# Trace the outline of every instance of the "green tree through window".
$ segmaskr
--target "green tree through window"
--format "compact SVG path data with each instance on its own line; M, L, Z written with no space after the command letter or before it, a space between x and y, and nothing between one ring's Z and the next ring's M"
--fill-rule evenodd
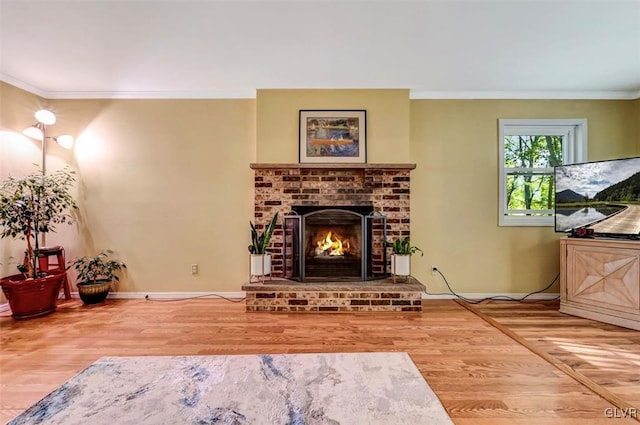
M500 214L499 225L552 225L553 221L555 190L554 185L554 167L562 164L586 161L586 120L550 120L500 120Z
M536 135L530 136L518 135L505 137L505 167L514 171L508 171L507 186L507 207L512 210L548 210L553 209L554 190L553 167L562 164L562 151L563 137L554 135ZM551 170L546 172L537 169Z

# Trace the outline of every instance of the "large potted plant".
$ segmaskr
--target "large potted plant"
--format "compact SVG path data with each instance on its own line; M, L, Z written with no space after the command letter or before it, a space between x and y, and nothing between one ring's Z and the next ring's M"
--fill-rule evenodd
M391 263L391 271L393 276L401 276L406 277L411 275L410 259L413 254L419 252L424 255L422 250L416 246L411 245L409 237L399 238L391 243L392 250Z
M277 212L262 232L259 234L255 225L250 221L252 244L247 247L250 253L250 277L256 276L262 278L266 275L271 275L271 254L267 252L267 248L276 225L278 214Z
M21 273L1 278L0 283L15 318L25 318L39 316L55 311L61 286L66 278L66 272L61 264L62 271L49 275L40 268L39 254L40 248L39 234L55 231L58 224L72 223L71 211L78 207L70 192L75 180L73 171L66 167L63 169L45 176L41 171L31 173L23 178L9 177L0 184L0 237L26 240L25 258L24 263L18 268Z
M114 281L119 281L119 273L127 266L122 262L109 257L113 255L113 251L107 249L93 256L85 256L74 259L71 264L77 273L77 286L80 297L85 304L94 304L99 303L105 300L109 292Z

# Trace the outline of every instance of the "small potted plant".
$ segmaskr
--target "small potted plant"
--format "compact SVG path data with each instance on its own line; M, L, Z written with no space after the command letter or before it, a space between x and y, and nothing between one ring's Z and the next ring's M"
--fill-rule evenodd
M21 273L0 278L0 285L9 303L14 318L28 318L48 314L55 310L60 289L66 278L66 271L63 264L60 271L50 273L43 267L40 254L48 248L40 246L39 234L55 231L58 224L69 224L74 222L70 212L78 207L71 194L71 188L75 181L74 172L67 167L47 175L40 170L23 177L9 177L0 184L0 238L13 238L26 240L25 259L18 269Z
M250 275L261 277L271 274L271 254L266 251L277 222L278 213L277 212L265 228L263 232L259 234L254 224L250 222L252 240L252 244L247 247L251 255L250 260Z
M127 267L124 263L109 257L114 254L112 250L104 250L94 256L85 256L74 259L71 265L77 273L77 285L80 297L85 304L95 304L104 301L109 293L113 281L119 281L119 273Z
M391 245L392 249L391 264L391 271L394 276L411 276L410 261L411 256L417 252L419 252L424 255L422 250L416 246L411 245L409 237L396 239Z

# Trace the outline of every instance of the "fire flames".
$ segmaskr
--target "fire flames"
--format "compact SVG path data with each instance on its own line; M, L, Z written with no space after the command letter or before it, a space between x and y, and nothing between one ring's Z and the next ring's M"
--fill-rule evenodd
M342 240L337 237L330 231L329 231L323 240L317 241L316 255L343 256L350 249L350 245L348 240Z

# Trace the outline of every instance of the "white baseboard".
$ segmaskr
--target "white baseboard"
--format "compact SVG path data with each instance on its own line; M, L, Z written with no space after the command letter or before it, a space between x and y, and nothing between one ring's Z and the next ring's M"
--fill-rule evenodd
M116 299L144 299L148 296L151 299L174 299L205 298L210 299L221 298L240 299L245 298L246 294L243 290L239 292L110 292L107 298ZM482 299L492 297L508 297L516 299L520 299L527 295L527 293L461 293L462 297L474 300ZM541 293L529 296L526 300L551 300L559 297L559 293ZM422 293L422 299L456 299L457 297L452 294L431 294ZM71 292L72 298L79 298L78 292ZM8 304L0 305L0 312L3 306L8 310Z
M178 299L201 298L215 299L217 298L242 299L247 295L242 291L240 292L110 292L107 298L114 299L144 299L148 297L150 299ZM77 291L71 294L75 298L79 297Z
M527 293L463 293L459 296L473 300L478 300L493 297L507 297L519 300L526 296ZM560 294L558 293L539 293L527 297L526 300L549 300L559 298ZM422 299L456 299L457 297L452 294L437 294L431 295L424 293L422 295Z
M184 299L195 298L220 299L224 298L233 299L241 299L246 297L245 292L218 292L214 293L204 292L111 292L108 297L114 299L144 299L148 296L151 299ZM460 295L468 299L477 300L491 297L502 296L506 296L511 298L520 299L526 295L526 293L492 294L494 293L465 293ZM559 297L559 293L541 293L529 296L526 300L551 300ZM447 299L456 299L457 297L452 294L437 294L431 295L424 293L422 295L422 300ZM0 312L4 312L9 310L9 303L0 304ZM71 292L72 298L79 298L78 292Z

